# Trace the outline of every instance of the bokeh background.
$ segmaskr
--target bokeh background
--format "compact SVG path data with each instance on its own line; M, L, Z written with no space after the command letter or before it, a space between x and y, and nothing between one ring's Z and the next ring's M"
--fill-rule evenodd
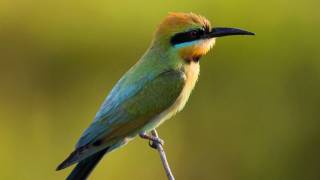
M201 73L200 80L184 111L160 127L159 132L162 138L166 140L165 148L176 179L227 180L320 180L320 48L320 17L318 0L270 0L266 1L242 0L147 1L71 0L0 0L0 170L0 179L44 179L49 180L64 179L72 168L56 173L55 168L72 150L79 136L91 121L104 98L123 73L139 59L149 45L153 31L166 14L171 11L194 12L205 16L212 21L214 25L240 27L256 32L256 37L231 37L219 39L213 51L201 60ZM92 175L92 179L140 180L145 179L160 180L166 178L157 152L148 147L147 142L139 138L104 158Z

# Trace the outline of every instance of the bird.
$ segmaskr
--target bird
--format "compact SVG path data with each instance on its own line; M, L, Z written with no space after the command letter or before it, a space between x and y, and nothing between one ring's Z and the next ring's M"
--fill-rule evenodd
M84 131L77 143L73 152L58 166L56 170L60 170L78 163L66 180L80 180L87 179L95 167L103 157L105 155L125 145L137 136L157 142L164 143L161 139L148 134L151 130L155 129L165 121L169 119L184 108L195 85L198 79L200 69L199 60L214 46L216 38L225 36L236 35L254 35L254 33L242 29L223 27L212 27L209 21L203 16L192 13L172 12L165 17L156 29L149 47L139 60L125 73L115 85L107 96L89 127Z

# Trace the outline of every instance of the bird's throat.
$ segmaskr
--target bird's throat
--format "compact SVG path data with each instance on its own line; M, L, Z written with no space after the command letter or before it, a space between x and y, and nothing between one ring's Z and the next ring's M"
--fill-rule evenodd
M192 62L197 63L199 62L202 56L190 56L192 57L188 57L184 58L184 61L189 64Z
M180 57L186 61L184 62L199 62L200 58L208 52L211 48L214 45L215 41L214 39L206 39L208 40L203 40L197 44L196 44L192 46L186 47L179 50Z

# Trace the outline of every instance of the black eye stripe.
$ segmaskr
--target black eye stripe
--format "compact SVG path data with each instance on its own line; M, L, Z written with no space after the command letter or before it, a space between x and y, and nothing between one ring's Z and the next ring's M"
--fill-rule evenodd
M202 29L195 29L197 30L192 30L185 32L175 34L171 39L171 44L174 45L186 42L197 40L201 38L204 34L204 30Z

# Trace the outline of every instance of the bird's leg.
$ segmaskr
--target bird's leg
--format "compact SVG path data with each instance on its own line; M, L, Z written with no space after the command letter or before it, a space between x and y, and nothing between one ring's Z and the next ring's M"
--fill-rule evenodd
M157 149L157 145L155 144L159 144L163 146L164 142L161 138L151 135L150 135L145 132L141 132L139 135L141 138L146 139L151 141L149 143L150 147L151 147L155 149Z

